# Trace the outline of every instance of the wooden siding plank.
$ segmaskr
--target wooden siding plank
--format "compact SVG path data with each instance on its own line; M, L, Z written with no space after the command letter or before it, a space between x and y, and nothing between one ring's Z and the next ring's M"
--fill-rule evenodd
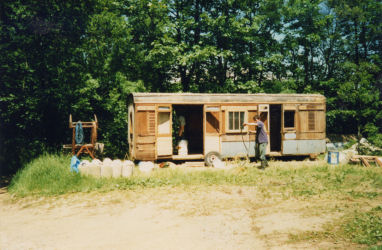
M316 94L212 94L190 93L132 93L129 97L133 102L138 103L156 103L154 104L162 103L185 104L208 104L215 103L213 104L228 103L300 103L320 103L325 102L326 98L322 95Z

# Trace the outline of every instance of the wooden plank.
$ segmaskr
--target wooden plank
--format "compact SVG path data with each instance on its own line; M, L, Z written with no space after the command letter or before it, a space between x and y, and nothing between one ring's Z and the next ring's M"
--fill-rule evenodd
M300 140L311 139L325 139L325 133L323 132L302 132L298 133L297 131L296 135L296 139Z
M203 161L189 161L184 163L183 162L183 166L190 167L205 167L205 162Z
M146 103L157 104L161 103L184 104L198 104L241 103L313 103L322 104L326 99L323 95L315 94L224 94L180 93L132 93L130 96L134 103Z
M244 139L244 141L248 141L248 134L244 133L246 134L243 133L243 135L239 134L230 134L222 135L221 138L222 142L228 142L243 141L243 137ZM252 142L256 141L255 140L255 134L251 133L250 136L249 140Z
M377 164L375 165L382 167L382 161L376 156L367 156L355 155L349 160L352 162L358 163L362 162L361 158L367 161L373 161Z
M155 142L155 136L138 136L136 142L138 144L150 144Z
M370 160L374 160L374 159L378 157L376 156L362 155L353 155L352 159L353 158L358 159L362 157L363 158Z
M204 155L202 154L191 154L187 155L172 155L172 159L175 160L193 160L204 159Z
M323 104L315 104L311 103L313 104L305 104L299 105L299 110L323 110L325 109L325 105Z
M237 103L233 104L227 104L221 107L222 110L237 111L245 111L250 110L257 111L258 109L258 108L257 104L251 103L253 104L244 104Z
M362 157L358 158L360 159L364 166L369 167L370 167L370 165L366 158Z
M221 114L221 134L225 134L226 132L226 111L222 111Z
M151 106L137 106L137 110L140 111L150 111L148 110L152 111L155 110L156 107L153 105Z
M158 137L157 140L157 155L159 156L168 155L172 155L172 137Z
M295 104L284 104L283 106L284 110L296 110L297 109L297 105Z
M151 143L153 144L137 144L136 149L135 155L138 160L155 160L155 143Z

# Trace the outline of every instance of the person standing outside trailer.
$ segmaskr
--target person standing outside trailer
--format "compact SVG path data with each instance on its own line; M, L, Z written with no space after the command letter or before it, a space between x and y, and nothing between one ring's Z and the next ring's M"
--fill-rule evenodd
M260 159L261 163L261 168L263 169L268 166L268 162L267 162L265 154L266 154L266 150L268 142L268 139L265 126L264 123L264 116L262 120L261 120L259 116L257 114L254 118L256 122L254 123L246 123L242 124L245 126L250 125L255 125L256 127L255 152L255 157L256 159Z

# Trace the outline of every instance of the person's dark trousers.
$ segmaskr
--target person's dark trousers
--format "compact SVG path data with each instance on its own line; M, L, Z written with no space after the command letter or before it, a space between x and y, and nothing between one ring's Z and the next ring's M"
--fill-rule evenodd
M256 143L255 150L256 159L257 159L261 161L261 168L264 168L268 166L268 162L267 162L265 154L266 154L267 143Z

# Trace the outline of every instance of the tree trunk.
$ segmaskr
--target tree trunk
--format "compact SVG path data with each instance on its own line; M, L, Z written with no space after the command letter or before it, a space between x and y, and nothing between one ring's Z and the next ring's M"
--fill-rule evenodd
M359 64L359 50L358 45L359 41L358 32L358 23L356 19L354 19L354 30L355 36L354 43L355 49L354 47L355 51L355 62L358 66Z

